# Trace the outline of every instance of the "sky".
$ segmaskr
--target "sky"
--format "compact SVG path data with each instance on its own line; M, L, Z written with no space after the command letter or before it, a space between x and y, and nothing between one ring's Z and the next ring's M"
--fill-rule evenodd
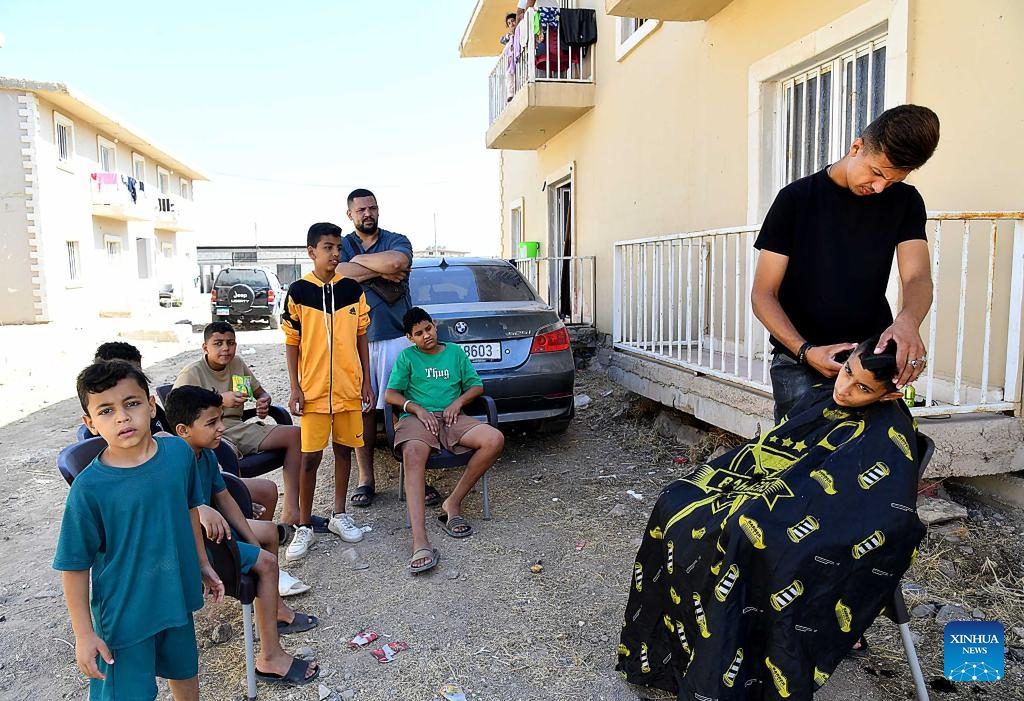
M349 230L344 196L359 186L377 194L382 227L408 235L416 249L433 243L435 218L438 244L482 255L499 254L498 155L484 148L488 106L488 76L498 58L459 59L458 46L476 0L346 0L294 2L181 0L171 3L104 4L67 0L3 0L0 4L0 32L6 37L0 53L0 75L65 83L211 179L194 187L202 215L197 244L301 245L311 222L332 221Z

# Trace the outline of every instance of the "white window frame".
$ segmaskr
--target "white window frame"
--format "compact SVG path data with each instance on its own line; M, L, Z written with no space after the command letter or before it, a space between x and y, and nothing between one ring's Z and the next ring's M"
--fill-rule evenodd
M77 240L67 240L66 245L68 268L68 282L67 287L81 287L83 282L81 250L81 243Z
M133 151L132 156L132 175L137 181L146 182L145 178L146 162L145 157ZM139 167L140 163L143 177L139 178Z
M75 136L74 123L71 119L56 111L53 112L54 132L54 142L57 166L62 169L71 171L75 152ZM60 133L63 128L66 134L65 142L66 150L62 152Z
M777 177L782 170L783 135L777 128L777 116L781 108L781 81L802 69L809 68L846 47L852 48L875 36L885 35L886 41L884 104L891 106L906 103L908 79L909 0L870 0L854 10L751 65L748 75L748 157L747 223L755 226L761 221L781 185Z
M621 62L641 43L661 26L662 22L658 19L645 19L637 26L636 21L641 18L619 17L616 20L616 31L615 54L617 62Z
M157 166L157 188L160 193L166 195L170 194L170 176L171 174L169 170L161 166Z
M100 172L117 172L117 164L116 144L103 136L97 135L97 159L98 167ZM105 149L110 151L112 155L112 161L109 169L104 169L103 164L103 152Z
M174 244L169 242L161 242L161 251L164 259L172 259L174 255Z
M123 265L123 260L125 249L123 237L118 236L104 235L104 249L105 259L108 264L119 266ZM115 244L118 249L116 253L116 260L112 259L114 256L110 248L111 244Z
M192 197L192 182L185 178L179 178L179 192L182 199L191 201Z
M519 258L519 244L525 240L525 217L524 198L520 197L510 202L509 212L510 258ZM514 224L518 216L519 225L518 238L517 238Z

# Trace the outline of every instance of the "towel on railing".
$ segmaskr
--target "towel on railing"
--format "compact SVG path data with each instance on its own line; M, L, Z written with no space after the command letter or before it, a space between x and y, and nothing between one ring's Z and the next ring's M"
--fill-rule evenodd
M118 174L111 172L95 172L91 174L91 178L97 182L97 190L102 190L103 185L116 185L118 181Z
M561 44L573 48L585 48L597 43L597 29L596 14L593 9L561 9L559 20L559 33Z

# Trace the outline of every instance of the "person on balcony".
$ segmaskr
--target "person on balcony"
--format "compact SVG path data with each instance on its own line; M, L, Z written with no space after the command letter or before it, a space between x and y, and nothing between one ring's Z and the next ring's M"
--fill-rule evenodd
M836 376L842 367L835 356L854 347L850 340L880 334L878 354L889 340L895 340L899 349L894 380L899 389L916 380L926 368L926 349L918 329L933 302L924 203L916 188L901 182L914 170L927 163L939 141L939 120L933 111L923 106L903 105L885 111L855 139L845 157L821 171L787 185L778 194L765 218L754 247L760 250L751 295L752 311L770 332L774 355L771 370L776 422L783 418L801 395L813 385ZM898 266L904 304L894 320L885 295L894 253Z
M669 484L657 499L630 575L630 589L618 651L618 669L629 682L677 693L679 699L715 699L719 701L810 701L892 597L925 532L915 510L920 456L912 417L892 379L897 370L897 346L890 339L877 355L878 335L861 343L843 362L835 381L819 384L806 393L780 424Z

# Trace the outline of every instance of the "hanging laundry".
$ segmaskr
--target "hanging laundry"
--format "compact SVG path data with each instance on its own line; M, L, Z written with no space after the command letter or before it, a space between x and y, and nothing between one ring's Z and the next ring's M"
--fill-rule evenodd
M122 182L126 187L131 197L133 203L137 202L136 180L130 176L121 176Z
M559 15L559 33L561 42L572 48L585 48L597 43L597 31L596 12L591 9L561 9Z
M549 27L559 27L559 19L560 9L556 7L540 7L537 14L539 18L539 26L541 29L545 29Z

